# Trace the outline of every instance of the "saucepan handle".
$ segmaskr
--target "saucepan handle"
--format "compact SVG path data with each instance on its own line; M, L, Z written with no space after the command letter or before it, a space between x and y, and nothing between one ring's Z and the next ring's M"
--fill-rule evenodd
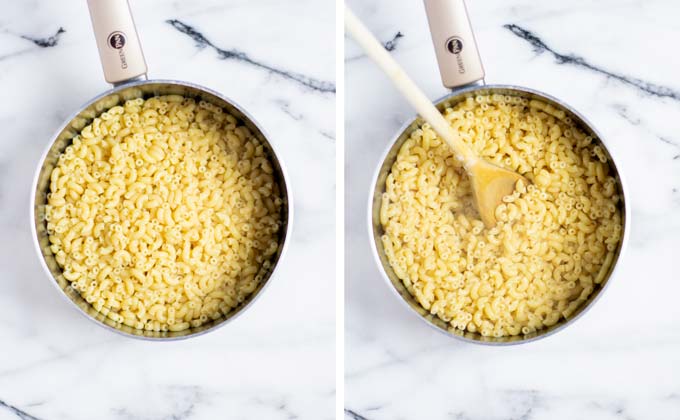
M146 78L147 68L139 39L129 5L127 0L87 0L95 36L106 82L116 85L141 78Z
M448 88L454 88L470 84L484 79L484 70L476 43L464 0L424 0L427 17L443 84Z

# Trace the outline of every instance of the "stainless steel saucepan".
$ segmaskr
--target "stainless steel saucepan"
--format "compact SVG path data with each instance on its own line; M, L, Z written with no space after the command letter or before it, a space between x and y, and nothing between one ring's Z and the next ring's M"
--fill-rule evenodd
M225 325L249 308L269 283L287 248L292 227L293 207L291 193L283 163L277 155L263 130L247 112L230 99L210 89L188 82L173 80L147 80L147 68L135 26L127 0L87 0L106 81L112 84L113 88L92 99L70 117L58 131L47 147L38 165L34 181L34 190L30 203L33 220L31 224L35 246L41 263L51 282L70 303L89 319L110 330L132 337L154 340L171 340L197 336ZM150 97L175 94L208 102L220 107L240 120L265 147L272 164L282 197L282 226L279 232L279 248L257 289L243 302L224 317L198 327L178 332L157 332L140 330L116 323L97 311L74 290L63 276L51 250L44 218L50 176L60 155L82 129L103 112L129 99Z
M623 233L613 261L605 278L584 303L567 319L563 319L555 325L527 335L496 338L459 330L423 308L408 291L389 264L380 238L384 233L379 216L386 180L400 148L422 121L415 118L405 124L385 151L373 178L368 208L368 223L373 255L388 286L408 308L428 324L439 331L461 340L480 344L501 345L524 343L548 336L570 325L595 303L610 282L627 243L630 229L630 207L626 199L628 197L624 181L600 134L581 114L565 103L547 94L525 87L506 85L485 85L484 72L465 5L464 0L424 0L433 42L443 84L453 92L436 101L437 108L443 112L447 106L454 106L470 97L493 94L539 100L561 111L598 143L608 156L613 175L618 181L618 193L622 198L620 204L623 217Z

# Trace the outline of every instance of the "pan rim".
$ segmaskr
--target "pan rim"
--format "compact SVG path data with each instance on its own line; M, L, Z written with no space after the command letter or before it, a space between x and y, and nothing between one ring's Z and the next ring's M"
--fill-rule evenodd
M417 312L398 291L389 276L378 252L373 220L374 197L378 188L378 179L389 154L399 139L405 132L419 117L417 115L407 120L386 145L380 156L369 185L367 213L367 224L371 253L381 276L392 293L410 312L430 327L447 336L466 343L495 347L511 346L530 343L552 336L573 324L589 311L602 296L609 286L611 280L619 269L627 248L631 222L631 211L629 201L630 195L625 178L616 162L616 158L595 126L577 110L559 99L538 90L521 86L506 84L475 84L455 89L432 102L437 106L453 97L482 90L511 90L544 98L555 103L578 117L588 129L594 133L611 158L611 162L617 174L622 197L624 222L620 248L616 259L609 275L597 294L574 316L541 334L537 334L525 339L521 338L504 341L481 340L455 334L436 325Z
M92 98L68 116L55 132L45 147L38 161L31 186L29 201L30 227L34 248L44 273L61 297L86 318L97 325L125 337L146 341L161 342L180 341L204 335L217 330L232 322L252 307L279 274L278 269L284 260L292 239L292 235L294 216L294 202L288 173L284 162L271 140L271 136L254 117L236 102L215 90L190 82L168 79L150 79L148 80L137 80L115 86ZM122 90L151 84L173 85L187 87L213 95L236 109L258 129L269 145L279 165L287 200L287 215L286 228L278 260L272 269L271 275L255 295L233 315L218 324L194 333L167 337L156 337L132 334L114 327L92 317L67 296L66 292L61 288L49 269L39 243L39 237L36 228L36 196L40 175L49 151L59 136L72 122L83 111L95 103Z

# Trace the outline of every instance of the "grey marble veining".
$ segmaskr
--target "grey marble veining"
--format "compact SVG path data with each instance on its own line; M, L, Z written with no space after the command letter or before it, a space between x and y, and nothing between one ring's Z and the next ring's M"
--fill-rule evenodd
M330 82L320 80L307 76L303 74L277 68L249 57L246 53L236 49L227 50L216 46L195 28L177 19L171 19L166 21L170 25L183 34L187 35L195 41L198 48L203 48L210 47L217 53L220 59L224 60L228 60L232 59L246 63L257 68L265 70L281 77L298 83L303 86L312 90L324 93L335 93L335 84Z
M680 92L668 87L659 85L643 80L620 74L614 73L598 66L592 64L582 57L572 54L565 54L557 52L543 42L538 35L516 24L505 24L503 27L530 44L534 52L539 55L545 52L549 53L556 59L556 64L560 65L569 64L593 72L618 81L624 84L638 89L644 93L663 98L669 98L675 100L680 100Z

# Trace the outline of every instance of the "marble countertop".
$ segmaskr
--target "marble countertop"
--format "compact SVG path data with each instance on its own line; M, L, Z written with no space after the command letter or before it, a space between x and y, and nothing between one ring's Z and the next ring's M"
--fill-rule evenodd
M167 343L142 342L119 336L94 325L66 304L40 268L29 229L29 198L34 170L43 150L65 118L91 98L109 88L103 78L85 1L0 1L0 191L0 419L44 420L169 419L332 419L335 405L335 239L335 98L334 7L333 1L299 0L295 2L229 0L166 1L156 0L130 0L149 67L149 77L187 80L217 90L246 108L269 134L287 167L295 201L294 230L288 252L275 279L252 308L231 324L215 332L186 341Z
M486 0L467 3L489 82L529 86L562 99L584 114L599 129L627 179L632 209L632 230L627 253L607 292L587 314L566 330L538 342L517 346L493 348L458 342L426 326L398 302L382 280L369 249L366 221L369 184L380 155L403 123L415 114L387 80L347 37L346 52L346 251L345 418L371 420L418 419L487 420L680 419L680 284L677 264L680 245L680 61L677 52L679 3L668 1L590 1L556 2ZM421 1L348 0L355 12L382 41L391 45L393 55L433 99L444 95Z

